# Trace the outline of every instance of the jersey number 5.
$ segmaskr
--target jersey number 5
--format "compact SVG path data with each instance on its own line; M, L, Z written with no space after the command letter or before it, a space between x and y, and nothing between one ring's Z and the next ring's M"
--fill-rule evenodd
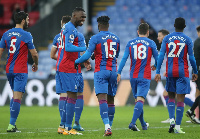
M116 42L110 42L110 47L108 47L108 42L105 42L104 45L105 46L106 58L114 58L116 55L116 50L112 47L116 45ZM113 54L111 54L108 52L113 51ZM110 49L109 50L109 48L110 48Z
M11 43L9 51L9 53L14 53L16 50L15 44L17 40L18 39L11 39Z

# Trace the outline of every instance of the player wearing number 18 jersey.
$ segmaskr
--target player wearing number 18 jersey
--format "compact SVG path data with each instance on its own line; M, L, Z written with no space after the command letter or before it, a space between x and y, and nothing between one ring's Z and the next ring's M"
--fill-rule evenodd
M25 87L27 82L28 74L28 62L27 64L28 56L28 50L30 50L34 63L32 67L33 72L37 71L38 67L37 68L38 62L38 56L37 52L33 43L33 39L30 33L23 30L23 29L28 27L29 19L28 14L22 11L21 12L15 13L14 18L16 23L16 27L11 29L4 33L0 43L0 59L3 51L6 47L7 49L8 55L7 59L6 68L6 74L10 85L12 90L13 90L13 97L10 102L10 123L8 127L7 132L17 132L17 130L15 124L20 111L21 101L22 97L25 92Z
M155 60L155 65L153 66L152 67L156 67L157 58L158 54L157 49L155 42L147 38L149 34L149 25L146 23L141 23L138 28L138 33L139 37L136 38L128 42L128 43L125 49L124 55L121 62L120 63L118 71L118 82L120 81L121 75L120 75L127 59L130 54L131 61L130 70L130 81L134 98L136 103L134 110L133 117L131 122L129 125L129 129L133 130L134 131L139 131L139 130L136 126L136 121L139 117L143 130L147 130L149 124L145 122L143 116L143 106L145 99L150 87L151 76L151 58L153 54L153 56Z
M198 78L197 73L198 73L196 63L193 52L193 44L191 39L183 33L184 28L186 27L185 23L185 19L181 18L177 18L176 17L174 26L176 32L174 32L166 36L165 37L162 42L161 49L158 60L158 64L157 66L155 80L158 81L160 80L160 71L161 65L163 61L165 53L166 53L167 57L166 66L166 90L169 94L169 98L167 106L169 114L170 120L170 124L169 133L175 132L176 133L186 133L182 131L180 127L183 115L184 109L184 102L185 94L189 94L190 92L190 84L188 66L187 54L189 55L189 59L193 69L194 73L192 76L193 81L194 81ZM176 124L174 119L175 115L175 92L177 95L177 99L176 120Z
M95 92L96 94L99 102L100 110L100 114L103 121L105 125L105 136L109 136L112 134L111 129L115 111L114 98L117 88L117 58L119 54L120 48L120 41L118 37L114 34L108 31L109 23L108 23L110 19L108 16L102 16L97 18L99 33L91 37L90 41L89 42L89 47L84 55L80 58L75 61L75 66L79 63L81 63L88 59L89 59L93 52L94 52L95 57L95 61L94 82Z

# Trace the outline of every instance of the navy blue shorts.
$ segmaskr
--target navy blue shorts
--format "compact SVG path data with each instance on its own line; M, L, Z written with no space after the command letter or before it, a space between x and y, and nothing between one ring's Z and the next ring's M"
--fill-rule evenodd
M150 87L150 84L151 80L142 78L130 78L130 83L132 88L132 92L135 99L138 97L143 97L145 100Z
M166 87L165 87L167 92L173 92L179 94L190 94L190 81L188 77L167 77L166 80Z
M27 82L28 74L26 73L7 73L6 75L12 90L15 91L21 92L25 93L25 89Z
M117 87L117 72L112 71L108 70L104 70L96 72L94 74L94 84L96 96L97 95L101 93L105 93L109 95L114 96L116 95Z

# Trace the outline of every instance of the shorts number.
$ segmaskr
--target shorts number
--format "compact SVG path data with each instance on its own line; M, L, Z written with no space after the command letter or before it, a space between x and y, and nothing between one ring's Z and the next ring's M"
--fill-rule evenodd
M134 51L134 59L145 59L146 57L146 47L144 45L140 45L138 48L137 45L133 45Z
M14 53L16 50L15 44L17 40L18 39L12 39L11 41L10 50L9 48L9 53Z
M110 58L108 57L113 58L116 56L116 50L112 47L116 45L116 42L110 42L110 50L108 47L108 43L106 42L105 41L104 46L105 46L106 58ZM109 51L113 51L113 54L110 54Z
M185 45L185 43L179 43L175 44L174 42L170 42L168 45L169 49L172 45L173 47L171 51L170 53L169 51L168 57L179 57L180 54ZM177 53L178 54L174 54L174 53L176 49L177 44L178 45L180 45L180 47Z

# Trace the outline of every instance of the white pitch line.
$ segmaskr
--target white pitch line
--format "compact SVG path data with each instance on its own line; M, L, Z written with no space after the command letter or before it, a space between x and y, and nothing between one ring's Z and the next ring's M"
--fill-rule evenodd
M27 131L29 132L20 132L17 134L22 133L30 133L31 134L41 132L39 133L44 133L42 132L47 133L51 131L41 131L33 132ZM196 125L198 124L194 125L190 125L180 126L183 127L200 127L200 125ZM151 126L148 128L152 129L150 128L154 129L165 128L169 128L169 126L161 127L151 127ZM129 128L114 128L112 129L113 131L118 130L126 130ZM104 128L101 129L87 130L84 131L95 132L102 130ZM40 130L41 129L41 130L44 129L48 130L49 129L56 129L58 128L36 128ZM0 133L1 134L13 134L11 133ZM28 129L26 128L17 128L20 129Z

